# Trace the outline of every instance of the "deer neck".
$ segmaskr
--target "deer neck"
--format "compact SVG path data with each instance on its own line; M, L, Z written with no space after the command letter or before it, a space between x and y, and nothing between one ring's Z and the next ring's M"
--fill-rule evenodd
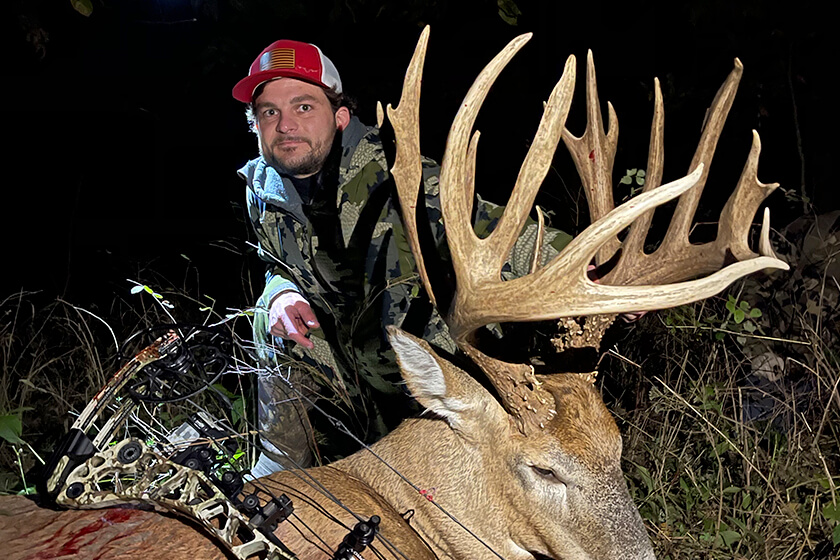
M441 419L418 418L405 421L393 432L371 447L383 462L365 449L332 465L366 482L408 519L410 524L428 544L439 558L486 558L496 557L488 549L434 505L439 505L505 558L517 558L513 544L507 537L509 531L498 505L505 503L502 486L492 483L501 475L498 471L502 468L501 454L496 453L493 461L488 460L488 451L482 442L472 442L459 436ZM416 490L384 463L392 467L420 489Z

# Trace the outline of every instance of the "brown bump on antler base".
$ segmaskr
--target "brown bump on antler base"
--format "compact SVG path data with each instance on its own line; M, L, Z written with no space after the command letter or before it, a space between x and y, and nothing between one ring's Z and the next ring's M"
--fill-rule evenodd
M527 435L547 424L557 414L553 407L554 401L551 395L544 389L536 378L532 367L528 365L507 363L487 356L468 343L462 343L460 347L479 368L487 374L497 393L503 402L507 411L512 415L520 432Z
M601 341L607 329L612 325L616 318L617 314L595 315L587 317L583 321L578 321L573 318L563 318L558 322L559 336L550 339L557 353L569 349L592 348L596 350L600 348Z

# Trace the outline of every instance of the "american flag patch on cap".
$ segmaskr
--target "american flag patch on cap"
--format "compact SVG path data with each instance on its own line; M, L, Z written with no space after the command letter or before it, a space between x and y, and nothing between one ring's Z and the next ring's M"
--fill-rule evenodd
M279 69L287 69L295 67L295 50L290 48L278 48L263 54L260 61L260 71Z

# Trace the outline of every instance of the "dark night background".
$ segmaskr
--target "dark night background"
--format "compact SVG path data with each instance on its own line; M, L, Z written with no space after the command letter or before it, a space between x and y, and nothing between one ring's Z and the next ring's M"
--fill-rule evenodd
M256 143L230 90L262 48L280 37L314 42L336 63L347 91L359 98L361 119L371 124L376 100L397 104L405 68L424 23L432 27L421 108L422 152L440 161L448 125L478 71L515 35L532 30L534 37L503 74L481 113L478 190L501 203L512 183L538 123L540 110L570 53L578 57L578 87L568 126L577 136L583 132L583 65L588 47L594 50L602 105L613 102L621 124L614 182L630 167L645 167L655 75L662 81L666 110L666 182L685 173L694 150L705 110L738 56L745 65L744 77L718 151L699 218L714 220L746 159L753 127L760 132L764 147L758 177L765 182L777 181L796 195L804 187L808 205L777 192L770 199L774 226L781 227L807 210L823 212L838 208L829 140L836 111L828 86L837 66L835 41L821 2L788 2L775 9L762 2L559 2L518 0L517 26L502 17L494 0L310 0L93 0L90 17L79 15L69 0L18 1L7 4L3 32L5 74L2 97L4 192L2 202L3 296L24 287L83 305L129 293L127 279L145 264L195 293L209 294L226 306L248 306L250 280L259 291L261 265L245 243L251 235L243 218L244 185L234 171L256 153ZM538 203L556 209L555 224L572 232L577 226L569 202L580 184L563 145Z

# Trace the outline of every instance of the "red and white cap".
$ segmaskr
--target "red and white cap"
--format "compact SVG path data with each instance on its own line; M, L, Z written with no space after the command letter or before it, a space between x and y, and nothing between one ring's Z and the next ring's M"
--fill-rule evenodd
M337 70L332 62L315 45L291 40L280 40L273 43L263 50L250 67L248 76L235 85L232 92L234 98L245 103L252 103L254 91L263 83L281 77L300 79L337 92L342 93L342 84Z

